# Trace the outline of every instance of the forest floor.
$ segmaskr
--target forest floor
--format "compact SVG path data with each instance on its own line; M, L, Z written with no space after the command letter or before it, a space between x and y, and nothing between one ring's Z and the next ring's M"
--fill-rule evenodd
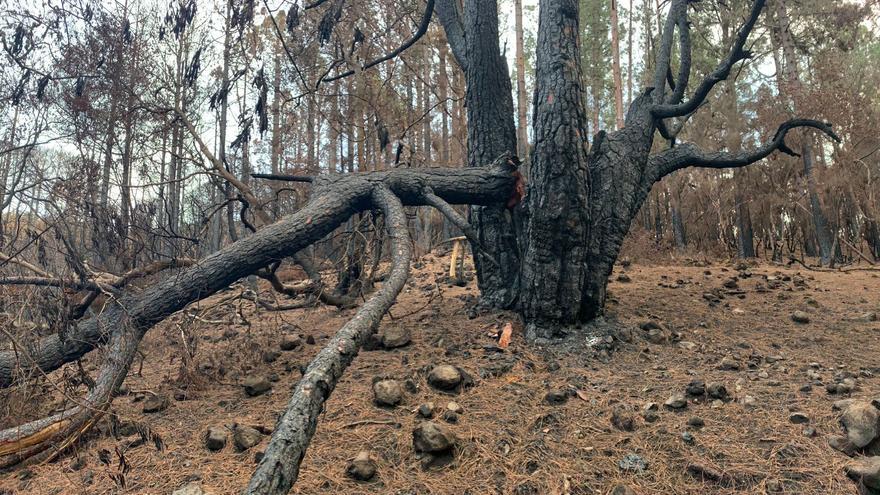
M610 284L611 301L605 321L558 345L528 345L516 323L510 347L500 353L494 336L514 315L498 312L474 314L475 282L459 288L446 280L448 258L428 254L417 263L406 289L382 326L410 332L410 345L361 352L328 401L292 494L606 494L623 484L638 494L770 493L857 494L859 489L843 472L850 458L828 446L828 439L842 431L832 402L845 397L880 397L880 324L865 313L880 313L880 277L876 271L824 272L764 264L744 266L683 262L677 266L619 266ZM152 331L143 344L143 363L136 362L126 382L127 393L112 404L122 426L115 439L107 423L59 461L0 475L0 493L29 494L171 493L190 482L215 495L240 493L269 437L242 453L233 448L233 425L251 425L267 434L300 376L300 368L354 312L326 307L282 312L258 311L250 301L228 298L242 290L236 287L200 303L198 319L178 314ZM413 430L422 420L416 410L430 400L436 407L434 421L448 427L459 439L451 466L424 470L413 449ZM427 372L437 363L458 366L473 378L474 385L452 395L435 390L426 381ZM401 406L389 409L373 405L372 383L376 377L410 381ZM687 407L672 411L663 403L698 382L724 384L730 399L717 401L706 395L687 396ZM360 482L346 476L346 465L362 450L369 450L379 469L371 482ZM45 411L37 399L12 395L24 405L14 414L0 419L4 426ZM247 396L240 383L255 375L269 378L272 390L255 397ZM208 427L230 430L226 447L215 453L204 446ZM825 386L847 378L856 381L855 391L841 395L828 393ZM166 409L150 414L142 412L152 393L168 398ZM153 432L165 444L162 451L137 436L122 436L137 430ZM445 421L450 400L462 407L454 424ZM303 339L293 351L279 349L283 336ZM792 313L805 311L810 323L794 323ZM804 413L807 424L793 424L792 412ZM660 406L646 413L649 402Z

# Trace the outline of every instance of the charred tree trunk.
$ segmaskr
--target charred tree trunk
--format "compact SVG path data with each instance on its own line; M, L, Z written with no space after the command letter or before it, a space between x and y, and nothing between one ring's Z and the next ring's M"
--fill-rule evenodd
M468 165L472 167L491 162L504 153L516 153L516 132L511 84L506 60L500 52L496 0L464 0L463 13L454 0L442 0L437 3L437 13L443 24L454 55L465 74L468 139ZM482 251L476 246L471 246L474 253L486 252L498 263L491 263L478 253L474 258L479 287L484 302L492 306L507 307L513 304L518 293L519 250L513 216L502 205L472 207L469 214L470 222L478 231L480 243L487 251Z

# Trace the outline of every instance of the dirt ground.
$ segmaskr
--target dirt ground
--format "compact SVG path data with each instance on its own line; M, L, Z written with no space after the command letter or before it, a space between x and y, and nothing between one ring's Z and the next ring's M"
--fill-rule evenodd
M677 266L619 266L610 284L611 301L606 319L559 343L527 344L517 323L508 351L498 353L494 336L512 314L475 312L476 286L454 287L445 277L447 259L429 254L418 263L408 285L382 326L403 326L411 332L412 344L397 349L362 351L337 387L328 403L292 494L609 494L620 483L640 494L771 493L808 494L856 494L858 490L842 471L849 458L827 446L828 436L842 432L831 403L843 397L880 397L880 325L863 314L880 312L880 271L824 272L766 264L746 266L684 262ZM250 301L230 297L242 292L239 286L200 303L197 319L179 314L150 332L126 385L129 391L112 404L120 422L162 439L163 451L136 435L114 437L107 422L73 451L55 462L0 475L0 494L169 494L189 482L199 481L208 494L235 494L244 487L267 440L239 454L230 441L221 452L209 452L204 439L207 427L239 424L271 428L301 374L299 370L354 311L319 308L281 312L258 311ZM412 447L412 431L421 421L415 410L429 400L438 407L436 422L447 425L459 438L453 464L438 470L424 470ZM435 363L459 366L474 378L474 385L451 397L427 385L426 374ZM373 406L371 386L375 376L412 381L416 388L397 409ZM684 393L693 380L725 385L731 400L689 397L687 408L674 412L662 404L675 393ZM370 450L379 470L371 482L356 482L345 475L347 463L361 450ZM20 401L21 409L1 420L5 426L29 414L45 413L32 390L16 390L7 400ZM267 394L248 398L240 383L253 374L277 379ZM273 363L264 362L263 352L278 350L283 333L300 334L306 343L294 351L282 351ZM143 414L144 397L152 392L169 397L169 408L154 414ZM828 393L824 385L852 376L858 387L844 396ZM464 408L455 424L447 424L441 416L449 400ZM643 409L650 402L659 404L653 423L646 420ZM793 311L805 311L811 322L802 325L791 320ZM806 413L809 424L792 424L792 412ZM644 466L626 470L620 466L625 459ZM560 403L549 404L545 396L555 390ZM83 385L68 392L83 393Z

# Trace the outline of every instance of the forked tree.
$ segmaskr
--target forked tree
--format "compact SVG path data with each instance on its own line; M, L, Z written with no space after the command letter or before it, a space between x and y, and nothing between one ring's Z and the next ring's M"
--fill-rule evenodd
M413 39L390 55L364 65L368 68L399 53L425 32L435 8L454 55L467 77L469 167L416 169L296 178L312 182L311 199L301 210L259 230L139 294L122 295L100 315L81 322L64 336L54 335L0 354L0 386L7 387L34 372L48 373L104 344L108 351L94 388L75 408L0 433L0 467L56 458L107 412L114 391L125 378L144 333L169 315L249 274L257 273L320 240L359 211L378 210L383 214L390 239L392 271L382 287L367 300L310 363L275 428L270 443L245 492L255 494L286 493L297 479L298 471L323 406L347 366L382 319L407 281L412 254L403 205L434 206L464 231L473 243L481 293L489 305L517 308L527 324L528 337L550 337L573 323L588 321L601 313L606 297L606 285L628 227L656 181L685 167L733 168L747 166L778 150L795 155L784 139L791 130L811 126L838 140L828 124L803 118L784 122L770 141L753 150L740 152L710 151L675 140L688 119L736 64L752 56L745 46L766 1L756 0L723 60L702 82L691 85L691 36L687 0L672 0L658 48L652 87L643 89L630 105L622 129L597 133L589 146L579 61L578 0L540 0L533 133L535 139L526 191L518 166L510 75L499 48L496 0L428 0L423 22ZM469 221L458 215L450 204L472 205ZM655 152L657 134L669 145ZM232 183L247 196L246 185Z

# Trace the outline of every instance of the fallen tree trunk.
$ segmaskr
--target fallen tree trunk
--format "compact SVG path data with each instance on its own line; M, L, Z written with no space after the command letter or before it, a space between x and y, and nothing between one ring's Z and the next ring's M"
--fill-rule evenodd
M97 318L81 323L63 338L55 335L40 339L31 346L0 351L0 388L8 387L20 376L30 376L38 369L47 373L81 357L108 338L112 330L126 324L143 332L166 317L194 301L207 297L235 281L288 256L319 240L354 214L370 208L372 190L379 185L387 186L406 205L426 205L423 192L428 187L437 196L454 204L503 204L510 198L515 185L514 166L505 159L485 168L401 170L336 176L316 177L312 199L301 210L221 250L136 296L124 296Z
M319 403L326 399L342 371L354 357L358 347L392 303L405 282L410 254L401 205L441 204L448 202L470 204L504 204L516 193L518 177L514 163L504 156L491 166L482 168L403 170L315 178L312 199L298 212L235 243L138 295L124 297L98 317L83 323L63 339L57 336L41 339L37 345L27 348L14 343L14 349L0 353L0 385L7 387L19 376L36 372L46 373L82 356L109 337L106 360L93 389L77 407L59 414L0 432L0 467L52 459L73 443L109 409L113 392L124 380L142 338L153 325L190 303L208 296L267 265L291 255L322 238L357 212L380 206L385 212L392 237L394 269L390 278L333 340L337 345L324 350L310 367L314 372L301 385L291 402L291 408L304 404L310 394L320 393ZM297 424L304 425L300 435L302 453L313 432L317 411L303 405L306 415L279 425L280 435L288 435ZM295 478L301 456L293 466L289 459L276 460L275 471L282 481L273 481L271 486L283 486ZM274 449L286 450L296 447L285 440L278 440L286 445ZM275 479L262 468L263 480ZM332 352L342 355L334 359Z

